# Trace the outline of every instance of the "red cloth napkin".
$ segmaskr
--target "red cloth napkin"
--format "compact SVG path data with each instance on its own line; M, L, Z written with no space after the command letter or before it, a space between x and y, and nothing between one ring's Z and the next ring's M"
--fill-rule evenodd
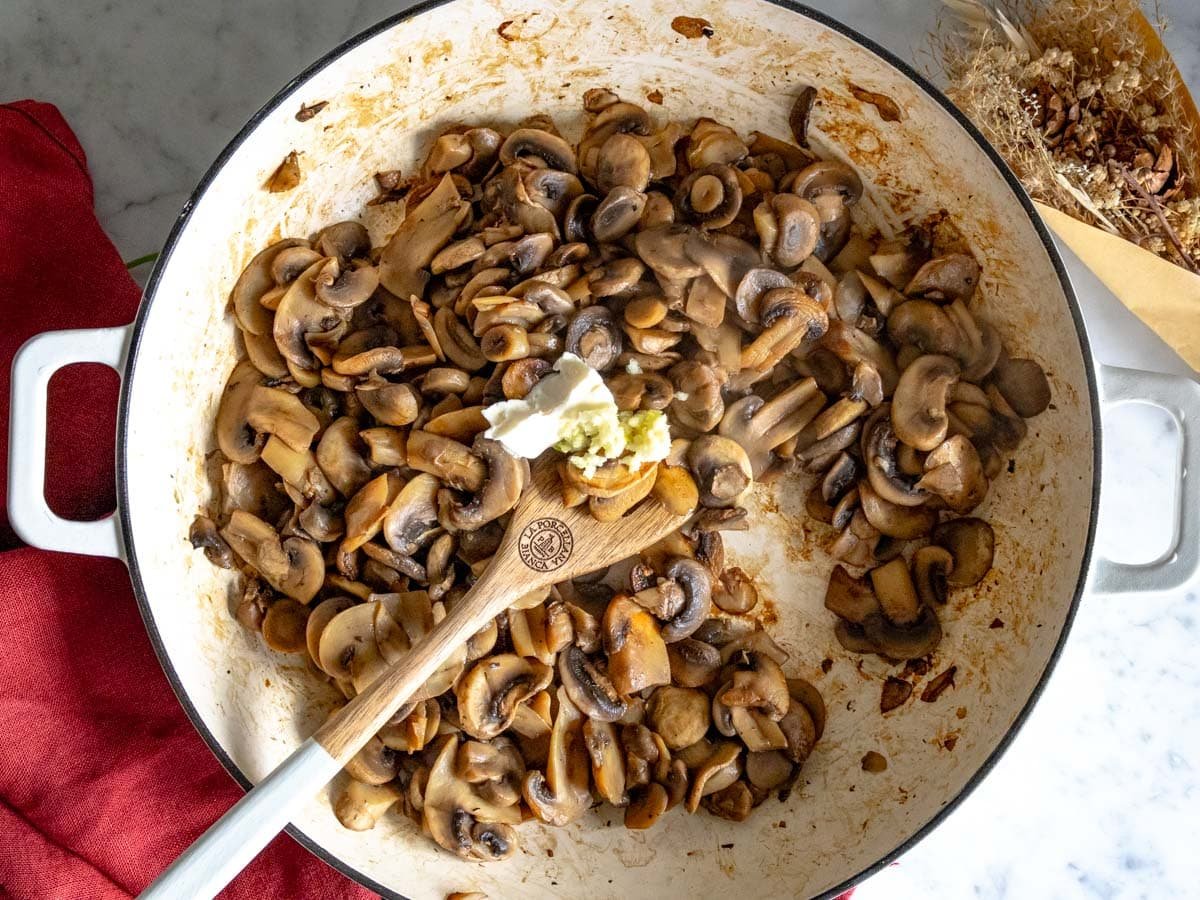
M6 488L0 485L0 712L0 897L21 900L104 900L132 897L242 795L186 719L155 658L139 615L125 568L121 562L51 553L21 546L8 524ZM0 105L0 424L0 463L7 472L9 380L13 354L26 338L46 330L127 324L135 314L140 292L92 214L93 190L82 148L55 107L29 101ZM64 371L52 381L47 492L52 508L69 518L96 518L114 508L113 456L117 375L102 366L80 366ZM275 898L365 899L373 896L282 835L221 895L233 900Z

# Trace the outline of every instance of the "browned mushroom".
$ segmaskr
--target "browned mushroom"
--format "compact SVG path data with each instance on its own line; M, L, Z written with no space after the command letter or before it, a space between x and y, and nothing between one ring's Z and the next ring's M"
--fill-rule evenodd
M969 255L952 253L929 260L917 271L902 291L909 296L926 297L944 302L969 299L979 282L980 268L977 262Z
M608 658L610 679L618 692L625 695L670 682L670 665L665 641L653 616L627 597L618 595L608 605L604 613L602 625L604 648Z
M567 330L565 349L579 357L591 367L600 372L606 372L613 366L622 350L623 344L622 335L610 311L605 306L593 306L579 312L572 320Z
M558 672L563 686L572 700L589 719L600 722L616 722L626 714L628 706L606 675L602 673L578 646L568 646L558 657Z
M519 705L548 686L552 678L552 670L539 662L511 654L497 654L475 663L454 687L458 705L459 719L463 729L473 737L483 741L493 738L511 726Z
M473 791L470 785L455 774L454 767L458 741L452 734L444 739L430 769L423 797L422 818L424 829L439 845L462 857L484 860L504 859L516 851L516 840L511 827L521 821L519 805L501 806L486 802Z
M692 171L681 183L675 195L675 206L680 216L695 222L702 228L721 228L731 223L740 211L742 202L742 191L735 170L729 165L714 163Z
M943 547L931 544L920 548L913 555L913 576L917 592L923 603L927 605L946 603L949 576L954 566L954 559L950 552Z
M395 296L406 299L412 296L423 297L428 275L423 271L445 245L470 212L470 206L464 202L450 175L445 174L434 190L409 212L382 252L379 270L380 284Z
M932 450L945 440L949 424L946 412L947 393L958 380L960 369L956 361L949 357L937 355L927 355L919 358L906 368L900 377L891 405L892 426L898 439L918 450L927 451Z
M713 434L704 434L691 443L687 456L688 465L696 479L701 504L710 507L726 507L736 505L750 489L753 476L753 470L746 452L736 441Z
M221 536L240 557L257 570L268 583L278 591L303 603L308 603L316 594L323 582L325 571L324 558L315 542L292 536L283 541L271 525L242 510L235 510L229 522L221 532Z
M526 802L537 817L548 824L561 826L573 821L585 812L592 802L589 787L589 761L581 731L582 715L572 702L564 689L558 691L558 712L551 732L546 772L532 771L527 776L522 790Z
M947 521L935 528L932 535L933 543L946 549L953 556L953 564L946 576L948 584L961 587L968 587L980 582L992 567L994 552L994 534L992 528L979 518L967 517Z
M562 138L545 130L534 128L518 128L511 133L500 148L500 161L506 165L511 165L518 160L526 160L530 157L537 159L546 167L574 174L577 170L575 154L570 145Z
M955 435L948 438L928 454L924 462L925 473L917 483L918 487L941 497L948 507L958 513L965 513L975 508L984 498L988 489L988 484L979 455L971 441L961 435Z
M1040 365L1030 359L1000 359L993 372L993 380L998 390L1015 412L1023 418L1029 418L1040 414L1049 406L1051 399L1050 387L1044 371Z
M879 614L880 606L873 589L866 581L852 577L841 565L836 565L831 573L824 601L825 607L846 621L856 624L861 624L870 616Z
M590 231L595 240L604 243L614 242L625 236L637 226L645 206L646 195L628 186L618 185L610 190L597 206L590 220Z
M787 268L798 266L816 250L820 236L821 221L819 210L810 202L792 193L775 194L757 206L753 213L754 223L763 249L777 265Z
M672 682L683 687L691 688L704 687L714 680L721 665L720 654L716 647L693 638L687 638L667 645Z
M655 689L646 706L647 725L661 736L668 748L675 750L689 746L704 737L710 723L709 713L710 699L701 691L696 689L670 686L663 686Z
M339 822L348 829L354 831L364 831L373 828L378 821L402 796L401 790L394 784L370 785L352 778L347 781L344 789L338 796L334 804L334 812Z
M300 239L284 239L273 244L253 257L235 283L230 295L230 305L240 328L247 334L259 335L270 334L272 327L272 313L261 302L264 295L278 283L273 274L273 266L278 256L291 248L309 249L308 242ZM317 260L309 258L309 264Z

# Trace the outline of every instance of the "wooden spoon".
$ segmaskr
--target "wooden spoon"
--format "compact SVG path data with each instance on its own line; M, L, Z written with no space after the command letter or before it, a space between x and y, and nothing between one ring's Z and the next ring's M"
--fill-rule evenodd
M683 520L651 498L617 521L602 523L592 517L586 504L565 509L555 464L544 458L533 466L531 481L515 509L507 531L490 565L471 589L413 649L340 710L214 824L140 895L155 900L210 898L226 885L292 818L394 714L458 647L518 598L533 591L602 568L637 553L681 526Z

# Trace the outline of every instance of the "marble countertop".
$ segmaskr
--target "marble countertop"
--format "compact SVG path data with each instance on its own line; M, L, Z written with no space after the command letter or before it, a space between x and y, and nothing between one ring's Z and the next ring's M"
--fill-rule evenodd
M1200 603L1194 588L1169 594L1126 597L1086 596L1054 677L1025 728L990 776L940 828L859 890L861 899L906 897L1200 897L1200 859L1193 844L1200 806L1200 677L1195 648L1200 632ZM124 256L131 259L156 250L199 177L246 119L299 70L347 37L408 5L402 0L360 0L330 4L312 0L216 0L200 3L130 0L47 5L39 0L5 0L0 9L0 101L33 97L58 104L88 151L100 219ZM1106 480L1098 551L1130 562L1153 558L1168 540L1174 488L1161 446L1173 439L1165 415L1129 407L1116 415L1106 430L1105 467L1127 475ZM1067 253L1097 357L1101 362L1188 374L1190 370ZM925 69L929 61L924 37L940 6L935 0L812 0L810 4L842 20ZM1159 8L1174 23L1166 38L1195 94L1200 95L1200 5L1193 0L1160 0Z

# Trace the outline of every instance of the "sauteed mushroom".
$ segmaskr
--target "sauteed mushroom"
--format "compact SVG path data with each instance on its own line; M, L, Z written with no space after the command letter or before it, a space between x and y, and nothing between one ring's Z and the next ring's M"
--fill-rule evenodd
M395 806L442 846L469 860L505 859L516 851L516 824L531 815L556 826L580 819L596 799L624 809L627 828L650 828L676 804L740 822L771 793L791 790L825 728L826 707L814 685L788 674L815 663L801 641L794 662L754 615L773 611L720 533L748 527L760 504L749 497L755 481L783 480L780 511L802 490L809 517L834 528L826 605L843 648L897 662L935 653L942 632L968 628L947 593L982 581L996 560L993 529L972 513L1022 442L1037 439L1024 420L1051 407L1050 383L1039 363L1011 354L973 300L982 272L962 237L938 223L879 238L851 215L865 188L853 165L805 150L816 89L802 89L789 122L798 145L758 132L743 136L715 119L663 120L601 88L587 92L582 139L573 145L544 114L501 129L456 123L437 136L410 179L392 171L377 180L408 214L383 228L372 212L276 242L251 259L229 296L247 354L230 375L216 413L218 495L190 528L192 543L243 579L234 615L275 651L308 654L312 672L351 698L395 664L456 607L491 564L529 477L529 462L487 435L492 403L527 400L567 351L583 359L614 399L595 419L580 416L580 433L619 431L616 460L590 450L557 457L563 502L612 523L644 500L680 515L680 529L621 565L527 594L469 638L347 766L334 807L345 827L365 830Z

